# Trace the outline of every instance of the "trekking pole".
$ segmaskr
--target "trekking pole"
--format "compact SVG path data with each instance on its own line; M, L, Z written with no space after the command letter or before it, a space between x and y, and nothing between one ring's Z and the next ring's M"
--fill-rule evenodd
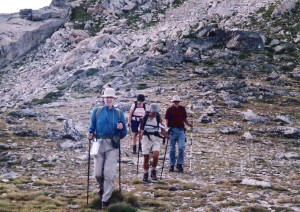
M167 139L165 151L163 160L163 164L162 168L161 175L160 179L162 179L162 175L163 173L165 160L168 146L169 136Z
M139 137L138 151L138 155L137 166L137 174L138 176L139 164L139 157L140 149L139 148L141 144L141 138L140 134L137 134Z
M192 169L192 152L193 138L193 129L191 126L190 131L190 165L189 170L191 173Z
M119 129L119 144L120 142L119 151L119 192L121 193L122 192L121 185L121 148L120 135L121 131Z
M90 155L91 143L91 139L89 139L88 152L88 164L87 179L87 205L88 207L89 195L89 180L90 166L90 162L91 158Z

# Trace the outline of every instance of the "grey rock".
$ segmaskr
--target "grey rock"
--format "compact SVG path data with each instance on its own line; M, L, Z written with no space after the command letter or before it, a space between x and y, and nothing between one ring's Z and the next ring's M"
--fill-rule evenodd
M44 21L38 21L34 22L20 18L21 17L25 17L27 19L32 19L33 14L32 10L30 15L30 10L22 11L20 17L0 16L0 35L1 33L0 46L2 47L0 52L0 67L1 67L16 59L29 51L41 43L47 38L51 36L53 32L63 25L68 15L69 9L67 8L48 8L46 9L41 9L33 13L42 13L42 11L49 11L40 16L36 19L41 19Z
M290 43L283 43L281 44L280 44L274 47L274 51L278 53L291 52L297 51L296 50L296 48L294 44Z
M198 120L198 122L203 123L208 123L212 122L212 119L206 114L202 114Z
M0 143L0 150L6 150L12 148L8 145L3 143Z
M61 7L65 7L66 5L66 4L65 0L52 0L50 6Z
M271 183L266 181L261 181L248 178L246 178L242 180L241 184L246 185L254 186L258 186L266 188L272 187Z
M283 136L287 138L294 138L299 139L300 137L300 130L298 128L285 126L277 126L279 127L275 127L267 129L268 132L273 133L276 135L281 136Z
M274 120L279 121L286 124L292 124L293 123L288 116L280 115L276 116L276 119Z
M269 81L278 79L280 77L279 74L273 71L274 72L270 73L272 74L266 77L266 81Z
M65 149L70 149L79 148L83 148L83 144L80 142L75 142L71 140L68 140L60 142L57 144L60 148Z
M79 132L75 127L72 120L70 119L66 120L64 120L63 123L62 137L67 139L71 139L77 141L79 141L81 138L81 136Z
M33 137L38 136L38 135L37 131L29 129L28 129L17 128L13 129L13 134L14 134L21 137Z
M265 124L269 123L269 122L268 118L260 116L256 114L251 110L248 109L246 112L242 112L242 113L244 120L248 121L255 124Z
M220 132L224 134L233 134L237 133L237 130L233 128L225 126L221 126L223 127L220 127Z
M231 100L230 101L226 101L225 104L230 108L240 108L241 106L240 102Z
M252 140L256 139L255 135L254 137L250 132L245 132L242 137L243 139L248 140Z
M247 51L263 51L264 49L264 43L260 35L260 34L252 32L247 32L237 31L232 34L232 38L233 37L226 45L227 48L232 50Z
M37 117L41 116L41 114L32 110L28 109L20 109L22 110L13 111L8 114L14 117L20 118L27 117Z
M300 155L298 153L292 152L286 152L288 153L284 153L278 156L278 159L281 160L300 160Z

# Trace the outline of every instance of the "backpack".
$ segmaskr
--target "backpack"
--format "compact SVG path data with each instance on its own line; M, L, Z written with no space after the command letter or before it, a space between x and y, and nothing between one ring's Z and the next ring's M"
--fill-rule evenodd
M142 120L141 130L142 128L144 130L146 123L149 117L150 112L148 110ZM156 116L157 126L153 126L153 127L157 127L158 130L159 128L160 118L160 114L158 113L156 113Z
M137 107L137 101L134 101L135 105L134 109L132 113L132 116L134 116L134 113ZM146 105L147 104L143 103L143 107L146 112Z

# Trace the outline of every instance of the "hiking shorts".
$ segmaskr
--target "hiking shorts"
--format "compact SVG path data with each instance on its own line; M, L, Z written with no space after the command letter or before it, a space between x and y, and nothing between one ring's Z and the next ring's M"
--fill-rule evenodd
M131 120L131 131L134 133L138 133L138 129L140 122L140 121Z
M158 137L153 135L150 135L150 141L147 135L143 135L142 142L142 151L143 155L145 155L149 154L154 151L159 151L160 149L160 139L162 139Z

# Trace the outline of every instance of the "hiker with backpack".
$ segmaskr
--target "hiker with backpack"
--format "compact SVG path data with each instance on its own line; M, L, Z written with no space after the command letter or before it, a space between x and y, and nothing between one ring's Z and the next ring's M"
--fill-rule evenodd
M104 100L105 105L100 108L94 108L91 114L89 130L87 137L90 141L91 140L96 137L96 141L99 145L98 149L94 155L94 172L96 180L99 184L99 195L101 199L103 208L109 206L109 200L112 194L114 182L115 177L117 172L116 167L117 169L118 156L120 149L120 139L126 137L127 131L124 113L118 109L115 108L114 105L116 98L115 89L111 88L106 88L102 96Z
M142 118L145 114L146 110L146 106L144 102L145 101L145 97L143 94L139 94L137 97L137 99L131 107L130 110L128 118L128 124L127 122L128 127L131 127L132 135L133 153L134 154L136 154L137 148L137 140L138 128L140 124L140 122ZM141 151L141 147L139 142L138 152L139 151ZM142 137L140 134L139 137L139 141L140 141Z
M160 115L159 112L159 108L157 104L153 103L150 105L150 109L149 112L147 111L141 122L140 131L141 131L142 139L142 151L144 158L144 165L143 163L144 172L142 181L147 182L149 181L149 167L150 153L152 153L151 174L151 179L155 181L157 180L157 174L156 167L158 163L158 160L160 148L160 141L163 137L159 134L160 129L159 124L162 124L162 120ZM161 131L164 135L166 134L164 130Z
M187 115L185 107L180 105L181 100L179 96L178 95L174 95L171 101L174 104L166 110L165 116L166 122L166 126L170 128L169 130L170 140L169 164L169 170L170 172L174 172L175 161L176 155L176 144L178 141L178 154L176 167L178 171L182 173L184 171L183 166L184 161L185 139L186 139L185 132L185 128L184 124L185 124L192 128L193 127L193 123L188 121Z

